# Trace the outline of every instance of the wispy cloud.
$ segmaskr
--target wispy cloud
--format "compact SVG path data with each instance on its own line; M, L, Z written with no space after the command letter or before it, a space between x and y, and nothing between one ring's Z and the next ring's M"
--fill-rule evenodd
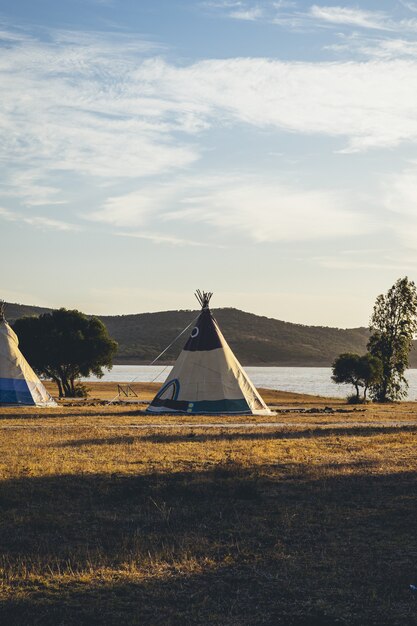
M25 43L31 41L31 37L20 31L14 30L7 30L4 25L0 24L0 45L5 45L12 43L16 44L17 43Z
M217 127L246 125L261 129L341 138L340 151L349 152L396 146L403 141L417 143L417 62L393 60L370 61L366 63L294 63L258 58L207 60L186 65L175 65L152 55L152 45L146 52L146 43L116 38L108 40L97 35L59 32L50 43L22 40L4 49L0 61L3 96L0 106L0 140L5 171L3 197L20 197L23 206L54 205L68 200L58 187L50 183L52 173L60 175L71 173L84 178L93 177L111 185L119 179L134 179L183 170L199 159L204 148L199 139L201 133ZM118 194L113 194L97 213L103 223L123 225L130 222L131 213L147 216L153 203L153 197L131 195L118 205ZM411 43L398 41L379 44L389 60L389 49L405 50Z
M177 119L172 122L166 117L172 107L161 98L147 97L146 86L133 79L137 66L154 47L131 37L78 33L58 31L50 43L24 39L3 49L0 61L0 75L2 83L2 99L0 107L0 142L8 163L13 162L23 165L36 162L42 170L69 171L100 177L126 177L150 175L166 170L185 167L199 156L193 146L173 138L174 129L191 128L192 111L188 116L184 111L171 112Z
M170 218L208 224L223 232L235 233L240 232L249 239L258 242L319 240L352 234L356 229L356 214L351 211L342 193L319 190L297 190L280 183L255 177L246 177L239 179L218 181L216 185L201 189L182 201L191 208L171 213ZM364 229L368 228L365 222Z
M337 137L346 137L347 141L344 151L357 151L375 147L388 147L397 145L402 141L417 141L417 120L415 113L417 102L417 64L403 61L356 63L286 63L264 59L230 59L215 61L204 61L184 68L176 68L161 61L150 61L143 64L138 77L150 87L168 96L173 103L180 101L212 126L219 120L230 125L239 122L262 128L280 129L300 133L314 133Z
M376 30L397 33L413 33L417 32L417 18L411 18L395 19L385 12L364 10L357 8L353 9L349 8L334 6L328 7L315 5L310 8L309 15L319 23L326 24L332 24L336 26L351 26L361 29Z
M236 9L244 7L245 3L241 0L205 0L207 1L200 2L199 6L208 9Z
M0 104L0 136L5 185L1 198L20 198L22 208L63 203L68 199L57 184L47 182L70 174L90 185L108 186L107 199L98 206L79 209L77 213L111 227L113 232L132 230L155 240L190 239L167 232L170 224L205 224L214 242L218 233L237 232L253 241L294 241L355 234L356 216L344 194L318 189L296 189L268 177L201 179L193 180L189 168L203 153L202 135L216 128L250 126L254 129L338 138L340 151L351 152L396 146L402 142L417 143L417 62L396 60L340 63L285 62L260 58L236 58L175 65L156 55L141 42L61 31L47 44L34 39L7 46L0 58L0 73L4 96ZM20 211L19 218L34 226L67 230L75 228L71 223ZM140 179L144 181L138 191L120 192L120 181ZM148 181L158 174L158 184Z
M81 229L78 225L40 215L27 215L11 211L0 206L0 218L9 221L22 223L42 229L50 229L60 231L78 231Z
M155 189L148 187L143 187L141 190L118 196L109 197L103 204L99 210L90 213L86 216L89 220L98 221L119 227L132 226L137 227L146 224L154 214L156 204L161 202L162 198L161 190L159 186ZM165 193L166 202L168 200Z
M197 178L183 178L169 184L145 188L140 191L111 199L111 207L118 206L118 211L109 210L108 205L90 215L89 219L118 226L143 227L143 232L139 231L131 236L149 237L148 228L153 223L158 223L162 228L167 225L170 231L174 224L180 225L179 232L193 224L207 225L193 230L200 233L204 232L204 237L193 238L194 244L229 241L239 233L247 239L256 242L291 241L305 241L352 235L357 232L357 213L351 209L349 198L342 193L333 191L293 189L282 183L258 176L226 176L214 175ZM371 226L365 217L361 217L361 232L366 232ZM170 239L161 232L156 237L161 241Z
M197 241L193 239L187 239L168 234L143 231L145 232L116 232L117 236L136 238L150 241L157 244L170 244L175 246L206 247L219 247L219 246L200 241Z
M327 45L324 49L353 58L388 60L393 60L405 58L417 59L417 42L413 40L409 40L400 38L386 38L359 36L356 34L346 36L340 33L338 43Z
M259 19L264 16L263 10L260 6L256 6L246 9L240 9L231 11L229 16L235 19L249 21L254 21Z
M59 220L43 216L35 216L31 217L25 216L19 218L27 224L32 225L37 227L61 231L78 231L81 229L80 226Z
M286 1L265 3L261 6L249 0L245 0L237 3L221 2L204 3L204 6L209 7L224 16L231 19L241 19L260 20L274 24L293 30L305 31L325 27L351 28L365 30L371 30L402 33L407 32L413 33L417 32L417 20L413 18L396 19L385 11L364 9L359 7L329 6L314 4L309 8L301 10L295 2ZM414 12L414 3L403 3L408 9Z
M382 30L391 30L388 24L389 19L386 13L378 11L370 11L357 8L350 8L335 6L325 6L313 5L310 9L308 15L317 20L333 24L344 25L348 25L362 28Z
M402 5L409 10L415 13L417 12L417 3L404 0L400 0L400 4Z
M297 2L294 0L295 1L289 0L276 0L272 2L272 6L276 9L294 8L297 6Z
M3 176L3 186L0 190L0 197L5 198L18 198L24 206L30 207L34 206L55 205L61 205L67 202L65 198L63 198L61 189L41 182L44 176L44 171L30 168L24 171L19 171L13 170L7 174L7 171Z

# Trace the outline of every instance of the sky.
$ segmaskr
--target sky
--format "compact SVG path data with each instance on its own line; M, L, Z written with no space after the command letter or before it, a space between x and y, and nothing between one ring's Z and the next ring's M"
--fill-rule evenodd
M402 275L417 280L417 1L314 2L285 0L0 0L0 230L1 294L4 300L42 306L75 308L96 315L197 308L193 293L197 288L214 292L212 307L234 307L262 315L304 324L350 327L367 325L376 296L385 291Z

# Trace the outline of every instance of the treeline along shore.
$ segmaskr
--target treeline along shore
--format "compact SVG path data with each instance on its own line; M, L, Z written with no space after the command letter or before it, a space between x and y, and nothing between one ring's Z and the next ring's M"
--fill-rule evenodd
M296 324L249 313L232 308L221 308L212 310L232 349L243 365L274 366L313 366L330 367L335 357L344 352L365 353L370 331L364 327L344 329ZM148 364L199 314L196 310L171 311L113 316L98 316L106 325L110 334L118 343L118 351L114 360L114 364ZM50 309L11 303L7 305L7 317L11 322L23 316L38 315L52 311ZM181 336L178 341L164 354L163 362L174 362L185 339ZM417 351L413 349L410 356L410 367L417 367Z

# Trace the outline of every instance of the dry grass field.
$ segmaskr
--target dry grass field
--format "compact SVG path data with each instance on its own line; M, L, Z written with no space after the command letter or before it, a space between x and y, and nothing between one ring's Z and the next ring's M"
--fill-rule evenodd
M56 409L0 409L0 544L1 596L0 623L6 625L204 625L406 625L417 624L417 597L408 586L417 583L417 403L352 408L341 401L274 392L265 393L266 400L279 409L274 418L145 416L139 404L104 404L103 399L115 396L114 384L93 384L90 402L65 403ZM140 401L150 399L155 387L138 385Z

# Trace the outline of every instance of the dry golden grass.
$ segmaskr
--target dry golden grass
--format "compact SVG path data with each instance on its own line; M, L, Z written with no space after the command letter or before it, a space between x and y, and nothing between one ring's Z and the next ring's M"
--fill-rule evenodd
M137 405L61 406L57 409L1 409L0 414L0 569L2 578L0 624L96 624L179 625L188 624L245 625L416 624L417 602L408 584L417 583L416 492L416 405L409 403L379 407L367 406L364 411L347 413L304 413L304 407L351 409L340 402L276 394L271 402L295 409L293 413L278 413L273 426L264 429L259 423L267 418L228 417L223 427L209 428L208 424L223 420L211 417L146 416ZM191 422L204 424L190 428Z

